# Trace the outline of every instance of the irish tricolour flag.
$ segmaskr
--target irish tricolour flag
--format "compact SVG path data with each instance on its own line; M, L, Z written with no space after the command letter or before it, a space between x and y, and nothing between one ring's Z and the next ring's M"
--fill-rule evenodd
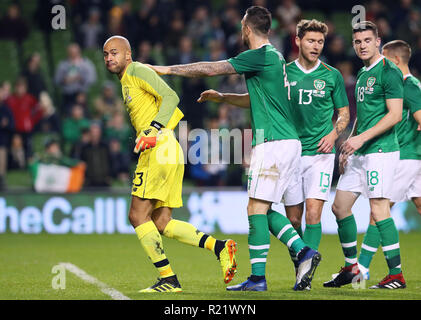
M35 191L40 192L72 193L80 191L83 185L85 172L85 164L80 164L73 167L69 167L53 164L44 164L39 162L34 164L33 165L32 170L34 177L34 185Z

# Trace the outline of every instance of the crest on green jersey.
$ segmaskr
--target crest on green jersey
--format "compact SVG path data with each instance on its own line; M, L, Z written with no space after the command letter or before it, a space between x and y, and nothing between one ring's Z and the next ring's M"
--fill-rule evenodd
M372 88L376 81L376 78L374 77L369 77L367 80L367 87Z
M326 84L325 81L319 79L315 79L317 80L314 80L314 87L319 91L323 90L324 89Z

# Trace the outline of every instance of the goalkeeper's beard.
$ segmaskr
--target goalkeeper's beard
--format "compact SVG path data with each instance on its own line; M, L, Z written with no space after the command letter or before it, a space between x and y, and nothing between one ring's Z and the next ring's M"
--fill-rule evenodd
M115 74L119 74L124 70L125 66L116 65L115 68L116 69L110 69L107 65L107 69L110 73Z

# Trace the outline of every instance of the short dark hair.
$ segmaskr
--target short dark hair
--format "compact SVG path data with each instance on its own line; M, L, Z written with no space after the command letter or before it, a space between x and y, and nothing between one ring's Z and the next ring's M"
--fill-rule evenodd
M367 30L371 30L374 34L377 39L378 37L378 30L377 25L370 21L362 21L358 23L357 23L352 26L352 33L354 34L358 32L362 32Z
M263 7L259 6L251 6L246 11L246 18L245 23L251 27L254 31L266 35L268 34L271 27L272 21L271 14L269 10Z
M402 40L393 40L383 45L382 49L390 51L400 56L406 64L409 62L412 52L410 45L406 42Z
M324 23L315 19L310 20L302 19L304 20L299 21L296 27L296 35L301 39L305 36L306 32L319 32L323 34L326 39L328 32L328 26Z

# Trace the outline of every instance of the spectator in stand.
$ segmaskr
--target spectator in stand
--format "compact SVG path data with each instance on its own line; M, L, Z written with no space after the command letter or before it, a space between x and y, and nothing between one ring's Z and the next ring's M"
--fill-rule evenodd
M397 38L405 41L411 44L416 42L417 37L421 36L421 12L417 9L413 9L409 12L407 20L401 23L398 28L396 32Z
M75 101L77 95L82 92L86 93L90 87L96 80L97 77L95 68L92 62L89 59L82 57L80 48L78 44L73 43L69 45L67 49L68 55L67 59L59 63L55 75L55 83L61 90L63 98L63 103L65 114L68 114L70 108Z
M70 156L73 158L77 159L81 159L81 156L83 148L90 143L90 132L89 127L82 129L80 139L74 143L72 148L70 152Z
M112 116L107 123L104 134L106 139L110 140L114 138L114 139L118 140L121 145L120 149L124 152L128 153L132 151L132 145L131 141L135 141L135 135L131 127L126 121L125 115L119 112L115 112Z
M40 71L41 59L41 55L37 52L33 52L35 53L31 54L26 63L24 71L22 72L22 76L25 77L28 85L28 92L38 99L39 99L41 92L47 90L43 76Z
M97 97L94 101L94 116L96 120L101 120L107 122L111 118L114 113L118 113L125 114L125 109L121 99L116 96L115 87L114 83L110 81L106 81L103 86L103 88L100 96Z
M390 25L387 19L383 17L382 17L378 19L377 18L376 24L378 28L379 37L380 37L382 44L382 45L395 39L395 36L394 36L390 27Z
M127 183L129 182L129 175L130 159L129 155L121 150L122 146L119 140L114 138L109 141L110 157L110 166L111 176L116 179L122 182Z
M65 153L68 153L74 145L80 138L83 129L90 127L90 122L84 115L83 107L75 103L71 109L71 114L69 118L64 119L63 124L62 130L62 134L64 142L64 149Z
M237 74L233 74L228 76L224 78L221 84L218 89L219 92L226 93L236 93L241 94L247 92L247 88L244 80L242 76ZM229 104L228 110L229 124L231 128L245 128L249 126L248 113L247 109L235 107Z
M20 10L19 6L15 3L12 3L7 10L7 14L0 19L0 38L4 39L13 40L20 42L24 40L27 37L29 30L26 20L21 17Z
M147 64L155 65L156 63L155 59L153 58L151 54L152 52L152 48L151 43L147 40L143 40L145 41L141 41L138 47L138 52L136 61Z
M24 146L24 142L21 135L15 133L12 137L9 156L8 159L8 169L25 169L28 161L29 159L25 150Z
M195 46L202 47L205 45L204 41L205 36L210 32L211 28L211 23L208 10L205 6L200 6L193 12L193 17L190 21L187 26L187 34L193 41Z
M343 37L339 35L335 35L330 41L324 53L325 58L327 59L327 63L334 66L338 63L342 61L344 61L348 59L348 57L346 53L345 44Z
M368 8L366 10L366 20L371 21L375 21L386 14L386 10L383 4L378 0L372 0L364 7Z
M196 164L191 164L189 173L199 186L223 186L227 183L225 181L228 165L229 164L225 163L223 158L218 164L210 163L211 158L211 154L218 154L219 150L221 150L221 143L217 144L211 143L211 139L208 140L209 145L207 149L202 145L201 147L195 146L198 151L198 159L205 160L204 162L200 161ZM210 131L213 129L220 130L220 122L218 117L214 117L207 120L206 123L209 138L211 135ZM203 144L206 139L204 139L198 135L196 141L192 143L192 146L197 143ZM205 151L206 149L208 154L199 154Z
M78 159L72 158L64 155L61 149L60 144L58 139L54 138L47 138L44 144L44 153L38 154L34 161L39 161L45 164L53 164L65 166L70 167L74 167L82 162Z
M393 30L397 30L400 24L405 23L408 19L412 4L412 0L400 0L399 6L393 10L393 16L391 20L391 26Z
M297 23L296 22L292 22L286 25L286 29L287 33L284 35L283 39L283 43L282 45L284 49L284 57L287 62L290 62L298 58L298 48L295 41L296 37L296 27Z
M81 160L85 162L87 166L86 169L85 186L90 187L106 187L110 186L112 179L111 179L110 156L108 145L102 141L102 131L101 124L97 122L93 122L90 127L90 142L83 147L81 154Z
M35 97L27 92L27 83L25 78L21 77L16 82L14 92L12 95L7 98L6 102L12 111L14 119L16 132L21 136L23 143L26 159L32 155L31 136L37 123L44 117L44 111Z
M162 31L160 28L160 23L161 23L158 9L157 0L146 0L142 1L142 5L141 5L137 15L137 23L139 28L138 37L136 43L141 43L139 42L145 39L148 40L153 44L162 37Z
M167 59L172 56L175 56L177 53L177 49L182 37L184 36L185 30L184 32L185 27L183 18L179 11L176 11L169 25L169 29L163 37L164 40L163 45L166 49L167 53L166 55Z
M296 5L295 0L282 0L282 2L275 10L275 17L281 22L283 26L287 26L291 24L295 24L296 21L300 18L301 12L300 8Z
M421 36L419 36L416 41L415 45L412 49L413 53L410 60L410 68L412 73L419 78L421 77Z
M241 20L240 14L238 10L235 6L224 7L224 9L220 14L221 18L221 26L227 39L232 36L238 33L239 29L238 24Z
M203 40L205 45L209 47L209 42L213 41L217 41L221 43L224 43L226 39L224 31L222 27L222 24L221 19L217 16L215 15L211 17L211 22L210 20L211 26L209 30L208 30L207 34L204 35Z
M127 33L125 33L123 21L124 13L123 9L119 6L116 5L111 9L109 13L108 26L108 34L109 36L119 34L124 36Z
M205 54L204 56L204 60L209 61L218 61L227 59L227 55L222 42L218 40L215 39L210 41L208 45L208 49Z
M14 129L14 121L12 112L9 107L5 102L5 87L3 83L0 87L0 191L4 190L6 186L6 182L5 179L8 165L8 158L10 146L11 139Z
M102 44L103 44L105 36L104 32L105 32L100 20L101 14L98 8L92 8L89 13L89 19L83 23L78 30L78 38L80 39L79 43L81 43L82 48L87 49L99 49Z

